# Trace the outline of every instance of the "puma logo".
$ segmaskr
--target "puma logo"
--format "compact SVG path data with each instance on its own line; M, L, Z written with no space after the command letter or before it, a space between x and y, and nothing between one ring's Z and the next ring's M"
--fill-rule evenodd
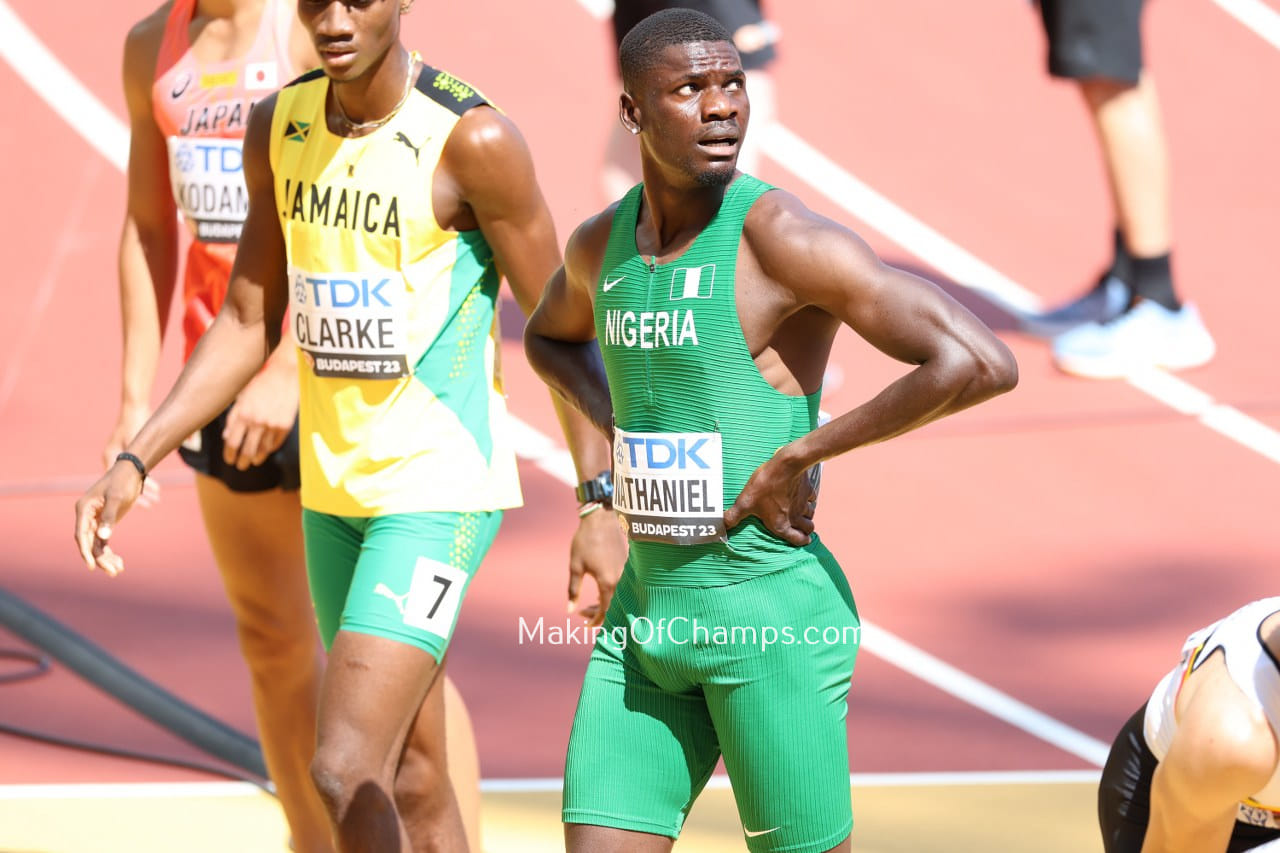
M409 594L397 595L388 587L382 583L378 583L374 590L374 594L383 596L393 601L396 605L402 617L405 615L405 601Z
M420 165L420 149L429 141L431 137L427 137L420 145L416 146L412 143L403 131L398 131L393 140L402 143L408 148L413 151L415 158L415 163Z

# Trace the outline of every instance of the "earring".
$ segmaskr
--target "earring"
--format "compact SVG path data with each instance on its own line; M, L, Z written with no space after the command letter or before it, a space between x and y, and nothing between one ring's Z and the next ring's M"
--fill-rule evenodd
M640 133L640 128L634 125L629 128L630 134L636 135Z

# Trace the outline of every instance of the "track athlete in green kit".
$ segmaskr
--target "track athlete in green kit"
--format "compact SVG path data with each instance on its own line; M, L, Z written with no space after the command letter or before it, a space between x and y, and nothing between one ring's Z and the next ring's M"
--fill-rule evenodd
M748 848L754 851L848 851L851 822L845 720L858 617L845 575L814 532L817 463L854 448L882 441L1010 390L1018 379L1014 358L983 324L932 284L882 264L858 236L734 167L750 113L743 72L728 33L715 20L684 8L650 15L627 35L621 47L620 121L640 139L644 183L578 228L526 329L525 346L535 370L611 438L614 449L614 504L632 539L629 558L587 669L566 761L563 816L569 853L670 850L696 797L722 755L733 785ZM817 428L820 385L834 335L845 324L887 355L916 367L865 403ZM734 630L789 627L817 627L834 642L733 643ZM685 636L657 635L653 626L688 621Z

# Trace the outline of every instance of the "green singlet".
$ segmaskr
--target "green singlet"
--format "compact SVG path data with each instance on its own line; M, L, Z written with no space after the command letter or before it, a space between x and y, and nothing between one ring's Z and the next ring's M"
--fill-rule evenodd
M815 428L820 394L790 397L762 378L742 336L734 284L742 225L753 203L772 187L744 174L729 187L715 217L680 258L660 265L638 253L635 237L642 187L636 186L618 203L595 296L595 323L615 409L614 502L631 538L628 562L591 656L569 744L564 787L563 820L677 837L689 809L722 756L731 779L748 847L752 851L824 851L843 840L852 827L845 721L848 689L858 645L859 619L843 570L815 534L810 546L792 547L752 518L726 532L722 518L753 472L779 448Z

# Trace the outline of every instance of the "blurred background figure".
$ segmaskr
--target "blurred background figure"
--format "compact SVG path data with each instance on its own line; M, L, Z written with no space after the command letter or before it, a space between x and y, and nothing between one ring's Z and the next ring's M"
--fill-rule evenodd
M662 9L677 7L691 8L708 14L720 21L732 34L747 76L747 88L751 101L750 127L738 158L738 168L753 175L757 170L760 160L761 132L776 116L774 85L769 69L776 58L777 28L765 17L760 0L630 0L616 0L611 20L614 39L614 72L617 73L617 48L628 31L643 18ZM615 113L611 118L612 126L601 174L602 193L607 203L619 198L641 180L639 154L637 140L624 129Z
M1144 65L1140 24L1145 0L1040 0L1039 6L1048 41L1048 64L1051 75L1076 81L1094 125L1108 177L1115 216L1115 249L1113 261L1085 295L1046 313L1024 319L1026 331L1052 338L1054 363L1068 373L1093 378L1116 378L1145 367L1192 368L1212 360L1216 347L1195 306L1181 301L1175 290L1171 266L1172 234L1169 159L1154 80Z

